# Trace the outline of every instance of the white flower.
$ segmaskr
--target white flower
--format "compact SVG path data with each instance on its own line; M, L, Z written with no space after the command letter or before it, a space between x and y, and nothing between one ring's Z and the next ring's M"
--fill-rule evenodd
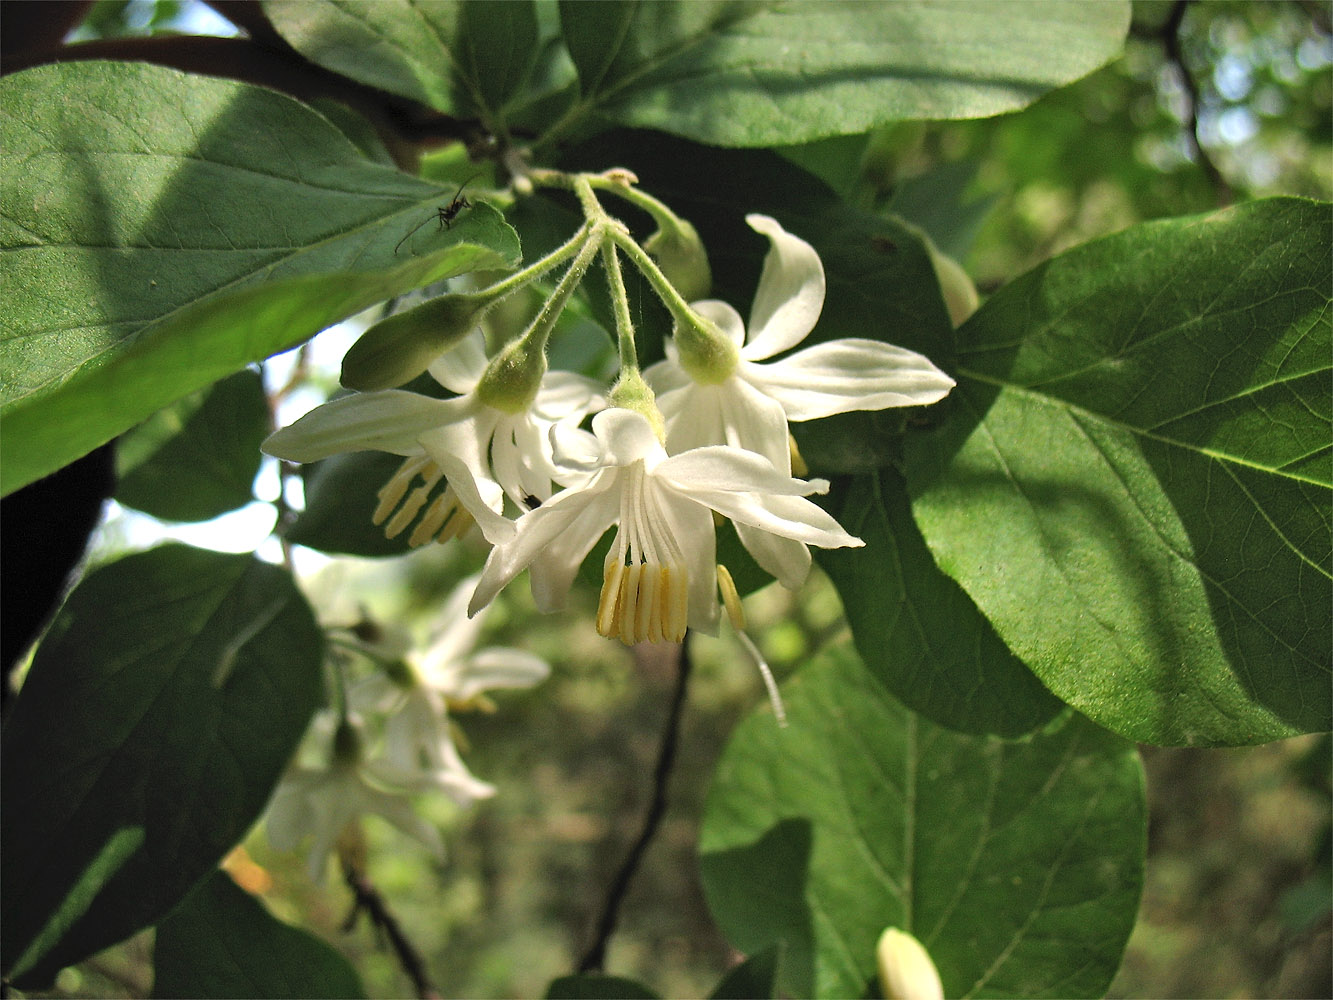
M408 653L403 660L406 676L393 677L382 671L355 684L348 692L349 706L356 713L385 712L385 761L406 775L417 771L461 806L494 794L494 787L473 777L460 757L451 730L448 707L476 701L487 689L531 687L548 677L551 668L538 657L513 649L493 647L474 652L485 616L467 617L467 602L478 577L463 579L442 608L434 626L432 643L422 654Z
M321 882L329 853L346 826L361 814L378 813L400 830L418 840L438 857L443 857L443 844L438 830L419 816L407 796L431 787L421 774L405 773L382 761L367 761L362 758L359 735L350 725L338 727L328 767L319 768L302 765L292 766L277 787L267 810L266 833L276 850L294 851L307 836L313 838L308 859L310 878Z
M606 530L616 524L619 529L606 561L597 624L600 633L627 641L681 641L687 626L714 633L719 616L713 511L755 529L754 536L768 541L752 551L760 565L790 588L800 585L810 564L806 544L834 547L862 545L805 496L826 490L828 482L791 479L758 454L726 446L703 447L669 457L642 414L614 407L594 416L593 429L599 453L592 457L588 478L520 517L515 537L493 548L469 608L474 612L484 606L525 567L531 566L531 584L538 609L548 611L561 607L580 564Z
M444 387L459 394L456 398L438 399L399 389L358 393L331 400L269 437L262 446L266 453L295 462L313 462L340 452L378 450L406 456L398 472L382 490L374 519L392 539L416 520L409 542L415 546L432 540L447 541L476 522L491 543L512 536L512 523L501 514L506 493L522 510L531 505L529 499L546 500L562 477L551 458L548 430L560 421L576 422L602 404L599 389L594 382L569 372L547 371L532 406L513 414L483 403L474 392L488 364L479 330L431 364L429 372ZM436 492L443 479L448 484L442 492Z
M724 443L763 454L781 471L791 472L787 421L806 421L845 412L930 404L944 397L956 383L921 354L874 340L847 338L814 345L775 361L765 361L800 344L818 322L825 295L825 276L819 256L810 244L787 232L771 217L753 214L746 221L771 241L752 307L748 330L736 310L721 300L694 302L692 308L718 327L739 350L735 366L730 372L687 373L671 343L666 360L651 366L643 373L655 392L668 429L667 450L673 454L701 446Z

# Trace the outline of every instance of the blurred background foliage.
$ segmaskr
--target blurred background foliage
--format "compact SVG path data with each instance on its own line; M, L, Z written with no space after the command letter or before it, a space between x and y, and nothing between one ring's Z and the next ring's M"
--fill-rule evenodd
M863 208L898 212L929 231L943 250L961 259L984 294L1059 251L1146 219L1191 213L1271 193L1333 198L1333 42L1326 3L1138 0L1124 57L1017 114L973 122L913 123L785 151ZM642 823L674 676L672 666L598 638L591 625L595 594L579 590L565 615L537 617L523 588L510 588L492 619L489 641L529 649L553 663L553 677L534 691L497 695L498 712L461 718L471 768L501 791L465 815L438 801L422 804L446 831L450 854L443 866L374 818L366 822L370 873L445 996L539 997L552 977L568 973L588 943L607 885ZM1312 736L1246 750L1145 749L1151 812L1147 883L1140 917L1112 997L1326 997L1331 995L1330 741ZM732 638L694 640L695 663L666 819L633 882L607 957L607 972L638 978L666 996L705 996L735 958L706 913L695 865L696 830L712 767L737 719L764 695ZM367 923L345 929L351 898L333 872L321 887L307 881L303 858L275 854L258 831L230 860L231 872L282 918L308 927L340 946L362 972L370 996L407 996L411 984ZM374 613L408 624L425 620L460 576L479 565L481 552L453 547L405 559L356 562L348 574ZM771 587L748 600L756 635L780 679L842 633L837 595L817 574L798 596ZM210 7L176 0L99 0L70 41L176 32L230 34L235 30ZM63 973L52 996L146 996L151 988L151 932Z

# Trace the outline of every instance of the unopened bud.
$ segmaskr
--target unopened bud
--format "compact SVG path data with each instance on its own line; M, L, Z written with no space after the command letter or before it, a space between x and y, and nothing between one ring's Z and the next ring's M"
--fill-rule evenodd
M692 302L707 298L711 291L711 272L706 250L693 225L685 219L659 220L661 227L643 243L643 247L653 256L662 272L686 302Z
M911 934L892 927L885 930L879 939L876 954L881 990L885 1000L943 1000L943 987L934 963L921 943Z
M952 323L955 328L962 325L979 307L979 296L975 285L957 261L941 252L927 241L933 267Z
M506 413L515 414L526 410L536 397L548 368L544 347L533 337L522 337L507 345L492 359L476 388L477 398L485 404Z
M340 380L344 387L360 391L371 391L397 387L420 375L437 359L475 329L491 300L485 296L453 293L440 296L371 325L344 356Z

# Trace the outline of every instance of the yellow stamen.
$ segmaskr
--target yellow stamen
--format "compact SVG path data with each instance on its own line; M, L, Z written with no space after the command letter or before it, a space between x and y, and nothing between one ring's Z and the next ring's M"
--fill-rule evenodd
M386 537L394 539L416 520L416 525L408 539L409 546L417 547L434 540L443 543L463 533L476 522L462 505L454 491L446 483L444 493L431 497L443 479L442 471L426 456L406 458L395 474L378 493L379 502L372 516L372 524L383 525ZM408 493L419 476L421 481Z
M792 475L797 478L806 478L809 472L808 467L801 454L795 438L789 433L788 437L789 449L791 461Z
M722 599L732 626L737 631L743 631L746 626L746 621L742 603L733 579L728 569L723 564L717 564L717 577Z
M646 641L680 642L684 638L688 616L688 575L683 565L655 565L636 562L628 565L613 557L604 567L604 582L600 596L597 617L597 632L606 637L616 637L628 645Z

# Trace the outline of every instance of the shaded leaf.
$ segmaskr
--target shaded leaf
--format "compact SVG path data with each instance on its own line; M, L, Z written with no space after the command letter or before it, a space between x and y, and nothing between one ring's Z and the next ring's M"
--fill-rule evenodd
M266 0L263 9L278 32L308 60L370 86L421 102L458 118L476 117L489 131L504 132L504 106L525 95L526 88L545 89L535 78L539 56L537 18L529 0L487 0L464 3L451 0L381 0L375 3L350 4L327 0Z
M264 88L142 64L87 61L40 66L0 79L0 142L10 180L0 191L0 247L10 280L0 320L0 434L6 458L1 475L7 492L59 467L178 399L392 295L474 268L511 266L519 258L516 236L491 207L477 203L448 230L427 229L397 256L392 251L400 237L452 194L367 158L321 115L291 99Z
M551 982L546 995L547 1000L656 1000L658 995L636 981L620 977L588 973L557 978Z
M1113 977L1135 918L1142 881L1146 821L1141 767L1134 747L1071 712L1022 742L967 736L940 729L903 708L847 651L831 650L783 685L790 726L780 730L768 712L755 712L739 726L722 757L707 804L701 843L703 881L711 910L735 946L745 951L783 942L782 989L795 996L874 996L875 943L885 926L900 926L920 939L936 962L948 997L1101 997Z
M1128 3L1071 4L1058 2L892 3L827 2L795 4L725 0L679 4L565 0L560 6L564 38L580 75L581 99L550 131L605 123L658 129L716 145L755 146L800 143L828 136L859 133L886 121L986 117L1022 108L1042 94L1089 73L1119 53L1129 25Z
M322 636L305 601L284 571L250 558L169 545L94 569L72 592L40 646L4 731L0 871L5 887L0 933L7 973L58 912L69 928L18 983L47 983L57 970L159 920L235 844L257 817L321 697ZM66 901L89 885L84 875L128 831L141 830L142 845L116 852L115 872L104 872L85 911L73 918Z
M758 952L727 972L710 995L710 1000L772 1000L776 995L778 966L782 948L775 945Z
M1331 674L1330 441L1330 210L1328 205L1277 198L1206 216L1145 224L1066 253L1003 288L959 331L958 380L937 429L909 438L906 468L914 515L940 567L960 582L1008 644L1055 694L1101 724L1138 741L1170 745L1251 744L1333 726Z
M262 458L259 447L269 430L269 411L260 374L247 369L172 405L122 437L116 446L117 480L115 499L120 503L162 519L187 522L207 520L247 504L253 499L252 486Z
M157 928L155 941L153 997L234 998L324 998L365 997L364 989L352 965L332 947L306 932L275 919L258 900L236 885L226 873L219 871L204 879Z
M898 474L884 469L880 474L838 483L825 505L846 529L866 542L864 548L814 549L816 560L838 589L857 649L867 669L904 703L936 723L965 732L1018 736L1052 719L1063 707L1002 642L959 585L936 567L912 519L905 486Z

